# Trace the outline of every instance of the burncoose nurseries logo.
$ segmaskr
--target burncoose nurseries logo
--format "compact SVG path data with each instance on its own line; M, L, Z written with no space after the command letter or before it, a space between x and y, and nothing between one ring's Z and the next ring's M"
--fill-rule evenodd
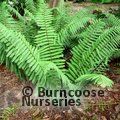
M33 97L34 90L29 86L27 86L23 88L22 91L23 96L22 97L22 106L52 106L50 105L55 106L80 106L81 104L81 97L96 97L96 96L100 97L104 97L105 93L103 90L48 90L42 87L38 87L37 91L37 95L36 95Z

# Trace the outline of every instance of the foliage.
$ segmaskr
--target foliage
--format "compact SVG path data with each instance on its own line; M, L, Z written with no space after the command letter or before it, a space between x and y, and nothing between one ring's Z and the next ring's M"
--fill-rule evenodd
M110 86L114 83L110 79L104 76L104 72L108 65L109 60L111 60L114 52L119 48L120 44L120 27L118 24L120 20L113 15L109 14L106 14L105 17L100 19L88 9L84 9L73 15L70 10L64 6L64 1L60 2L58 7L53 8L49 8L47 4L42 0L35 0L37 1L29 0L25 0L21 2L25 7L21 8L21 6L17 8L10 4L6 2L2 2L0 5L0 60L0 64L5 64L10 70L14 72L22 79L26 79L31 80L34 85L39 86L45 86L48 88L59 88L64 87L75 88L92 83L97 84L103 87ZM66 48L69 48L72 55L66 58L64 52ZM23 11L22 15L20 9L23 9L24 13ZM68 64L68 68L65 67L66 63Z
M15 114L17 109L17 106L15 105L11 105L13 106L10 106L5 109L4 110L2 114L2 116L0 116L2 119L3 120L9 120L9 117Z

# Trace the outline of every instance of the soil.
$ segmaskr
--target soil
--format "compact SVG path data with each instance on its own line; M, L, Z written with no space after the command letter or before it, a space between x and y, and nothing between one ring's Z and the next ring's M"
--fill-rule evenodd
M79 11L80 10L87 7L93 7L91 8L95 7L94 8L102 10L104 12L106 12L110 10L111 9L118 9L118 8L120 5L120 3L104 4L98 3L96 3L98 4L89 2L75 3L74 4L71 2L69 2L70 6L72 6L72 10L75 12Z
M29 108L21 107L20 103L21 97L21 93L22 89L26 84L27 86L31 85L30 83L26 82L20 81L15 75L5 68L5 66L1 65L0 68L0 108L1 114L2 116L7 107L12 107L10 106L16 105L15 113L10 112L8 118L9 116L9 120L55 120L93 120L93 118L96 120L98 119L103 120L120 120L120 75L119 70L120 72L120 67L115 65L117 64L115 63L110 63L110 65L111 71L107 71L106 74L109 78L113 79L115 84L113 86L111 89L105 89L106 93L107 91L107 96L101 98L97 97L95 98L91 98L87 99L87 103L85 106L85 108L81 107L77 108L73 107L64 108L46 107L47 108L39 107L33 107ZM100 87L94 86L88 86L88 87L96 89L101 89ZM3 119L2 117L1 120Z

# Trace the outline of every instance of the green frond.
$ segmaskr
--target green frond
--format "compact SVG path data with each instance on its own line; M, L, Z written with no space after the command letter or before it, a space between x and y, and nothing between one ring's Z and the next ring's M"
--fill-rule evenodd
M14 21L13 20L11 17L11 16L7 10L7 6L6 3L1 3L0 6L0 22L4 24L4 25L8 27L11 26Z
M91 84L92 83L96 85L98 85L104 88L107 87L111 87L113 85L113 81L103 75L97 74L87 74L83 75L76 79L76 85L78 86L82 86L83 87L87 85L87 84Z
M39 29L39 28L34 21L28 21L30 22L26 23L22 31L21 32L25 37L28 42L32 45L35 46L35 44L34 41L35 43L34 39L37 34L37 33Z
M34 13L36 9L35 5L34 0L25 0L25 5L27 10L28 10L32 13Z
M59 42L58 40L59 44L62 44L64 46L68 46L70 44L69 41L69 39L70 41L69 36L74 36L72 35L76 34L76 32L82 28L84 28L87 23L91 18L87 17L83 18L80 19L82 20L76 21L78 20L70 22L66 27L59 32Z
M24 36L17 32L11 31L13 30L8 30L4 25L0 24L0 43L5 44L7 48L6 49L6 57L10 59L8 60L11 60L11 62L16 64L19 68L20 69L24 70L25 74L28 76L29 80L31 80L33 84L37 84L37 86L45 86L46 82L46 78L47 74L52 69L56 71L57 71L58 76L62 81L64 85L68 85L69 83L68 79L58 68L54 63L47 61L42 61L40 58L39 52L38 52L37 48L34 47L29 44L24 37Z
M120 26L120 19L116 17L114 16L116 15L110 14L106 14L107 19L106 17L105 19L105 23L106 21L107 26L111 27L114 26Z
M93 21L94 20L94 16L91 14L85 9L86 10L81 10L81 11L74 15L70 18L68 19L72 19L60 30L58 37L59 35L59 38L58 43L64 46L70 45L69 41L70 39L70 35L72 37L73 36L81 29L86 27L86 25L90 22L88 21Z
M55 42L59 39L57 37L57 33L55 33L55 31L52 25L53 16L52 15L51 11L47 6L46 4L42 3L41 7L38 10L36 14L36 15L35 19L37 24L40 28L40 30L39 30L37 35L35 37L35 43L38 48L39 46L39 51L41 58L41 60L49 61L53 62L60 68L64 68L64 63L63 56L62 54L63 50L62 46L61 46Z
M0 64L3 64L5 62L6 56L5 50L6 48L5 44L0 43Z
M81 57L87 53L84 52L87 52L92 46L94 42L96 42L99 37L103 32L104 26L105 28L105 23L99 20L95 20L97 21L93 21L95 22L87 28L85 32L82 32L79 36L79 45L74 47L72 52L73 56L70 65L69 63L69 67L68 74L71 74L75 77L71 78L74 80L80 75L84 74L84 72L82 73L80 73L80 70L79 70L78 71L73 69L77 69L81 69L79 65L79 63L83 58Z
M35 21L35 15L29 11L30 10L25 9L25 14L24 15L27 19L27 21Z
M12 62L11 63L11 59L5 56L5 62L4 63L8 69L12 72L13 72L17 75L20 80L25 80L26 78L26 76L23 70L21 68L20 70L16 63ZM7 53L6 52L6 54L7 54Z
M25 78L23 71L22 73L21 71L15 63L12 63L10 59L6 57L6 53L7 55L6 50L6 45L4 43L0 43L0 64L2 64L6 65L7 68L11 70L11 72L14 72L21 80Z
M25 23L22 21L17 20L13 18L12 14L10 12L6 3L2 3L1 5L0 3L0 22L6 26L6 27L11 29L17 31L21 32L23 30ZM23 21L23 18L22 19Z
M19 21L25 22L25 18L22 16L20 14L17 10L9 5L7 5L8 10L9 12L17 17L16 19L21 20Z
M42 4L36 13L35 19L37 24L40 28L39 33L38 31L38 36L36 36L35 43L36 43L38 47L40 47L49 43L46 42L54 43L53 44L56 42L56 36L55 31L51 24L52 24L53 17L51 12L49 8L48 8L46 4L43 4L43 6ZM44 40L43 38L44 36Z
M30 45L29 44L21 34L11 31L7 29L2 25L0 23L0 29L1 27L0 34L1 34L0 37L2 43L6 44L7 50L6 48L7 57L11 59L11 63L12 62L16 63L19 67L20 70L20 68L24 70L25 70L26 73L30 78L31 81L33 77L33 80L37 79L38 75L39 76L41 77L42 71L40 75L38 72L40 72L41 68L41 66L39 66L39 60L37 60L39 56L40 55L36 56L38 55L35 56L35 54L39 54L35 52L38 51ZM31 55L30 56L30 57L27 56ZM38 66L37 68L35 67Z
M98 69L100 65L102 65L106 66L107 62L108 62L109 58L115 49L119 46L120 42L120 28L118 27L113 27L113 28L105 30L102 34L99 34L98 38L94 41L94 38L93 41L92 43L90 38L93 38L97 35L95 34L93 34L93 37L90 36L89 39L87 46L86 45L86 40L84 39L85 40L85 44L82 44L82 50L81 48L81 44L80 44L74 48L72 54L73 52L73 57L70 64L69 65L69 69L67 75L70 79L74 81L80 76L86 74L93 73ZM87 50L85 49L88 48Z
M70 8L64 5L64 1L63 3L64 0L61 0L57 7L53 8L52 7L52 11L54 16L53 22L53 26L54 26L56 31L58 32L56 33L60 32L60 31L64 26L70 22L71 18L71 17L69 14L70 9L69 11Z
M6 53L7 55L6 50L6 45L4 43L0 43L0 64L5 64L8 69L9 69L17 75L21 80L25 78L23 73L21 73L21 71L15 63L12 63L10 59L6 57Z

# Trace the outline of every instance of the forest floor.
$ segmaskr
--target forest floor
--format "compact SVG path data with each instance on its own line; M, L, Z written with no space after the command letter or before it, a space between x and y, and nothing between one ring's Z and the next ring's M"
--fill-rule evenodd
M90 98L86 100L89 104L88 103L84 109L84 107L74 108L69 107L67 108L61 108L45 107L47 108L39 107L33 107L29 108L21 107L20 102L21 102L22 92L21 92L23 87L26 86L32 86L31 83L27 82L20 81L15 75L15 74L9 71L5 66L1 65L0 66L0 120L120 120L120 65L116 65L116 61L114 61L110 63L110 71L106 71L106 75L114 81L114 83L113 87L109 89L105 89L106 93L107 91L107 96L101 98L95 97L97 98ZM85 3L77 4L76 3L72 5L74 11L77 11L87 6L95 6L101 8L106 11L106 9L109 10L109 8L115 8L115 10L118 6L118 4L105 4L105 5L89 3L87 4ZM92 86L92 88L94 88L98 89L98 87L96 86Z
M111 9L118 9L118 6L120 6L120 4L117 3L107 4L93 3L89 2L75 3L73 4L72 2L68 3L71 5L73 10L75 11L79 11L79 10L84 8L89 7L100 9L104 12L105 10L105 12L110 10Z
M77 108L69 108L71 107L65 108L61 108L45 107L47 108L39 107L31 107L25 108L27 107L21 107L20 101L22 98L22 88L27 85L27 86L31 86L31 84L27 82L21 82L15 75L5 68L5 66L0 65L0 94L0 104L1 118L0 120L5 120L2 118L9 118L9 120L56 120L99 120L97 119L104 120L120 120L120 69L115 63L111 63L110 65L111 71L107 71L106 74L106 75L114 81L114 83L113 87L109 89L105 89L107 96L101 97L103 98L98 97L92 98L87 99L87 101L85 107L86 108L81 107ZM92 86L92 89L101 89L100 87Z

